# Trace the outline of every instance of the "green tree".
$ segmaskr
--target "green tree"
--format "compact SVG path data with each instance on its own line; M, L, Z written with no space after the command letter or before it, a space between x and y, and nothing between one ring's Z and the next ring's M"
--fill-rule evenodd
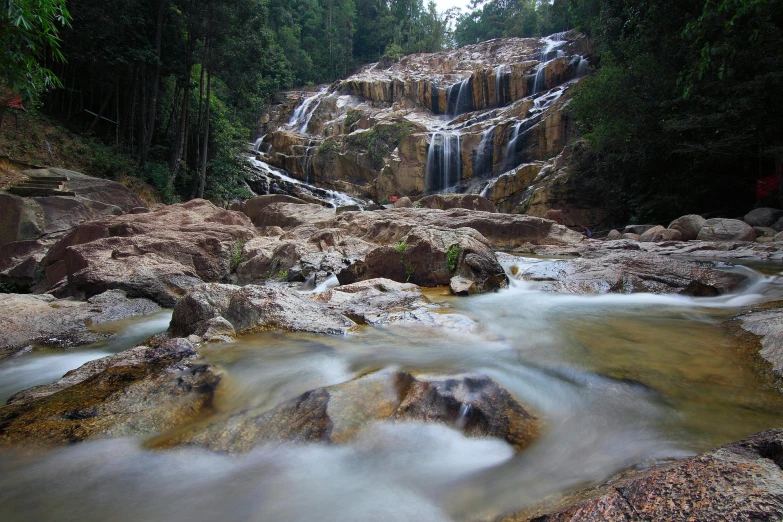
M0 47L3 51L0 55L0 88L5 87L13 90L29 100L34 100L44 90L61 85L58 78L46 65L48 58L62 62L64 58L60 50L59 28L69 24L70 16L65 0L7 0L5 9L0 12Z

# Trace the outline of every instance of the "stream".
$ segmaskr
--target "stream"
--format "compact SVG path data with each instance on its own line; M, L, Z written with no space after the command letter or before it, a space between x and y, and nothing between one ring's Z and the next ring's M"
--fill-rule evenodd
M626 468L691 455L781 424L783 396L753 369L753 363L720 324L754 303L783 299L783 284L776 267L769 276L753 270L751 281L734 295L706 298L644 294L585 296L545 293L532 284L513 280L509 290L467 298L453 298L443 289L430 289L424 293L445 312L463 314L477 323L475 329L456 333L423 327L367 328L346 338L271 331L201 348L207 360L227 372L215 406L223 414L248 408L270 408L311 389L340 383L379 369L399 369L427 375L487 374L545 422L541 438L518 455L504 440L467 438L454 428L433 424L376 422L346 445L268 445L235 457L197 449L154 451L146 448L144 439L127 438L90 442L48 451L0 451L0 516L1 520L116 521L231 521L380 520L477 520L538 502L548 496L595 484ZM166 314L128 323L123 334L106 344L70 352L28 355L0 364L0 395L4 399L21 389L54 379L87 360L130 347L147 336L166 329ZM520 268L541 260L526 259L518 261Z

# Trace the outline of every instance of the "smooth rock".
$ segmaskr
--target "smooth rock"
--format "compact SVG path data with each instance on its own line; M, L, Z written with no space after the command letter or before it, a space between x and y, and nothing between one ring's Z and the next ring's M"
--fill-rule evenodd
M683 216L672 221L668 227L669 229L678 230L682 235L682 241L688 241L695 240L699 234L700 231L706 222L706 219L698 215L691 214Z
M703 241L754 241L756 237L755 233L752 227L743 221L720 218L716 218L707 220L699 232L697 239Z
M743 221L752 227L770 227L776 223L779 219L783 217L783 210L771 208L758 208L751 211L743 217Z
M435 380L416 378L406 373L377 372L345 383L309 391L268 411L245 410L162 443L163 448L177 445L202 446L216 451L245 452L260 444L271 442L320 442L347 443L370 422L379 420L429 422L442 423L460 430L471 437L496 437L504 439L518 450L523 449L535 439L539 431L539 420L511 397L507 391L486 376L466 376Z
M171 339L155 347L142 346L90 362L70 372L57 382L21 392L10 399L8 405L0 409L0 445L60 445L95 439L157 434L192 421L210 411L221 376L214 368L204 363L193 345L185 339Z
M87 325L99 324L156 313L161 310L158 305L147 299L128 299L122 291L112 290L96 296L85 302L56 299L50 295L38 295L0 294L0 314L3 318L4 326L0 330L0 360L29 347L41 346L66 348L89 344L114 336L113 332L103 331L99 332L90 330Z

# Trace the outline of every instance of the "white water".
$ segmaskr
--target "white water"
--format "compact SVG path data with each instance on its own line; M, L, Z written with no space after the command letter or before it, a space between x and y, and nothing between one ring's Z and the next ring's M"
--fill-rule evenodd
M518 455L503 441L465 438L457 421L454 426L372 423L348 444L262 445L246 455L228 456L195 449L150 452L139 440L125 439L91 442L40 454L0 453L0 520L166 521L329 520L469 520L494 516L572 488L598 483L621 469L654 459L692 454L776 425L783 411L779 392L759 386L757 376L723 335L720 323L750 304L783 297L780 280L754 275L750 284L734 295L708 299L643 294L582 296L542 293L533 284L514 280L510 290L464 299L439 298L437 292L427 294L479 323L475 331L449 332L435 329L404 327L368 328L346 337L266 332L225 345L204 347L204 356L226 374L216 407L225 412L271 407L311 389L336 384L379 369L410 370L435 377L479 372L491 376L544 420L542 438ZM540 259L518 259L504 263L522 270Z
M327 88L323 88L317 93L304 99L300 105L296 108L288 124L292 128L303 134L307 133L307 129L314 113L317 109L327 91Z
M545 71L546 67L551 61L548 56L557 49L557 57L561 57L565 54L558 48L563 46L566 42L565 37L565 33L557 33L543 38L544 46L539 57L539 61L534 82L534 86L532 94L536 94L546 89L546 82Z
M101 330L110 331L121 328L121 333L109 340L90 345L69 350L38 350L0 362L0 405L4 404L15 393L34 386L50 383L60 378L69 371L79 367L88 362L135 346L150 336L163 332L167 329L171 316L171 311L165 311L150 316L101 325Z

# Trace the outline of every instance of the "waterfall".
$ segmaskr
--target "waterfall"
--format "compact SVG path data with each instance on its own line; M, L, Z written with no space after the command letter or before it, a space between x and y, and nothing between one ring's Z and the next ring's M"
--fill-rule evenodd
M494 144L495 126L483 131L481 140L476 151L473 169L473 177L481 176L492 173L493 169L494 151Z
M429 192L435 192L443 190L458 184L461 180L462 169L461 148L461 135L456 132L437 132L432 135L427 157L425 176L425 189Z
M577 55L574 57L579 59L576 69L575 78L578 79L586 76L589 65L589 61L581 56Z
M322 100L323 96L326 92L326 87L314 95L307 98L296 108L288 124L292 128L296 129L300 133L306 133L309 124L314 112L316 111ZM313 105L316 101L318 102L314 105Z
M546 89L546 66L552 59L564 56L564 52L558 48L566 43L565 37L566 33L563 32L554 34L544 38L545 46L543 47L539 57L539 63L536 72L532 94L536 94ZM550 55L555 52L554 56Z
M501 65L496 68L495 75L495 83L496 105L498 107L502 107L506 102L506 98L503 87L503 78L504 74L511 74L510 66L506 65Z
M512 131L507 147L503 167L505 171L509 171L522 163L518 156L517 150L521 140L540 118L535 115L517 122Z
M450 86L447 90L447 109L446 114L450 116L457 116L464 113L473 110L473 97L472 90L470 86L471 77L468 78L457 84Z

